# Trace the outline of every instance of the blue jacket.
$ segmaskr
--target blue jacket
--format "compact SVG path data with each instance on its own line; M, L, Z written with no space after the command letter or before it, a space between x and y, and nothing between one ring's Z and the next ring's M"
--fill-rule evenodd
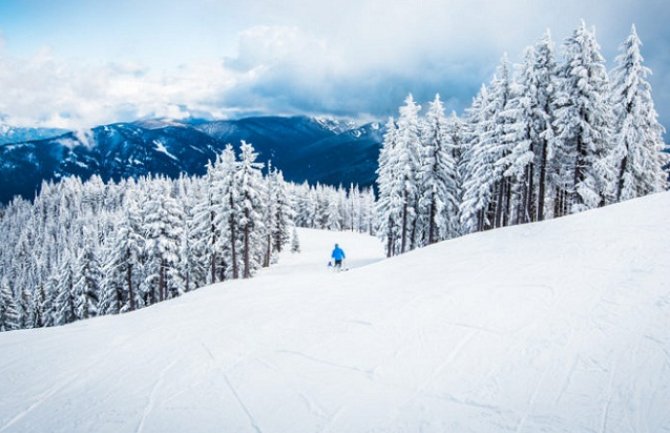
M340 248L338 247L334 249L331 256L334 260L341 260L345 259L345 254L343 250Z

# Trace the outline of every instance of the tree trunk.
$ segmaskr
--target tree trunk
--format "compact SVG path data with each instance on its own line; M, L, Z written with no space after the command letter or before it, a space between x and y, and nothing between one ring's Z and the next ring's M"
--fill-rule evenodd
M268 234L267 241L267 245L266 250L264 256L263 267L269 267L272 249L272 238L271 234Z
M213 210L210 214L211 238L211 283L216 283L216 229L214 223L215 216Z
M237 258L236 241L236 226L234 220L231 215L229 223L230 224L231 238L231 245L232 267L232 275L233 279L239 278L238 262Z
M128 301L129 311L132 311L136 309L135 301L135 297L133 289L132 280L132 269L133 265L129 263L127 266L126 277L126 281L128 288Z
M540 175L538 188L537 215L537 221L543 221L545 217L544 214L546 183L546 176L547 154L547 140L545 139L542 143L541 159L540 164Z
M407 214L408 210L407 195L407 190L404 193L404 201L402 219L401 245L401 253L404 253L406 251L407 231Z
M394 251L394 247L393 226L394 222L392 218L389 218L387 232L387 257L391 257L393 255Z
M493 226L495 228L501 227L502 223L503 204L504 194L502 181L496 182L495 193L496 197L495 208L495 214Z
M250 230L248 222L244 227L243 240L243 256L244 263L243 278L251 278L250 265L250 243L249 245L250 237ZM245 220L249 222L249 213L248 209L245 209Z
M621 167L619 172L619 176L617 185L616 202L619 202L621 198L621 195L624 184L624 174L627 167L627 157L623 157L621 164Z
M577 143L577 148L573 182L574 182L572 193L571 191L572 204L583 204L583 201L577 190L579 185L583 180L583 174L582 170L583 162L583 157L582 153L583 145L581 138L578 138Z
M435 219L436 209L434 196L432 200L431 199L430 212L429 226L428 243L432 244L436 242L435 233Z
M520 182L519 181L521 191L517 191L514 195L516 199L515 202L515 213L513 221L513 224L522 224L525 218L524 216L526 212L527 200L528 193L527 180L528 171L527 166L525 170L524 176Z
M535 172L533 163L531 162L528 166L528 174L526 186L526 191L527 195L526 199L525 208L524 222L531 222L535 221L535 211L533 208L535 201L534 196L535 192L534 190L535 186L534 181ZM533 147L531 144L531 151L533 151Z
M159 296L159 301L161 301L165 300L164 288L165 284L165 260L161 258L161 261L159 273L159 282L158 286Z
M211 283L215 283L216 281L216 262L217 258L215 252L212 251L210 258L210 271Z

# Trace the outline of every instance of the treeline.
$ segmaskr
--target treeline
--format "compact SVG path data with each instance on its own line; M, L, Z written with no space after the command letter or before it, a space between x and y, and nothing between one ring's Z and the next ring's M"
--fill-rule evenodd
M366 233L373 235L375 233L376 213L374 191L370 188L361 189L357 186L351 184L348 189L342 187L336 188L318 184L314 187L304 183L299 185L290 184L290 192L295 201L295 224L300 227L331 230L345 230Z
M562 61L556 61L549 31L537 44L526 48L523 62L513 73L505 56L489 86L484 84L463 117L446 117L438 95L430 104L424 117L420 117L420 108L410 95L400 109L398 119L389 119L379 162L378 234L385 241L387 254L391 256L441 240L477 231L558 217L667 189L667 174L663 169L667 156L662 135L664 130L658 121L647 77L650 73L640 53L641 43L634 27L623 45L614 70L609 75L594 33L583 24L564 42Z
M0 214L0 239L4 240L0 254L0 331L59 325L96 316L130 311L172 298L205 285L230 279L249 278L259 269L270 265L291 239L294 224L321 228L370 230L371 216L361 217L364 202L373 209L371 192L352 187L349 191L322 186L293 185L284 181L281 172L270 167L264 176L252 145L243 142L238 156L230 145L208 168L205 177L183 177L173 180L157 176L104 184L97 175L85 182L70 177L58 183L45 183L33 203L16 197ZM293 237L294 248L298 250L298 239Z

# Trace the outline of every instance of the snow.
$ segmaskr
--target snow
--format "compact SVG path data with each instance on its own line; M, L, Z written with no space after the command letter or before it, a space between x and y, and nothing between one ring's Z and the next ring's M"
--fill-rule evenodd
M77 164L76 165L85 169L88 169L89 167L87 164L81 161L74 159L70 161L75 164Z
M313 121L320 125L322 127L336 134L344 133L344 132L358 128L357 123L352 120L339 120L335 118L331 117L323 116L312 116Z
M299 230L302 254L283 253L280 263L252 279L216 284L137 312L82 321L64 327L0 333L0 432L319 432L657 432L670 430L670 314L670 232L666 216L670 215L670 193L663 193L547 222L480 233L442 243L388 260L382 260L382 245L373 238L352 233ZM349 272L331 273L326 268L330 249L336 241L347 251Z
M90 129L82 129L73 131L73 134L82 146L86 147L88 149L93 149L96 145L96 143L93 131Z
M165 146L164 143L159 140L155 140L152 142L156 145L155 150L159 152L163 153L173 160L177 160L178 162L178 158L169 152Z

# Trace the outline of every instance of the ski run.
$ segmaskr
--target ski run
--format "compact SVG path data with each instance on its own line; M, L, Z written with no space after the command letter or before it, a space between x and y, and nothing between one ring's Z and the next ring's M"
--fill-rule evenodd
M282 252L278 262L249 280L228 280L134 312L79 321L65 326L0 333L0 432L112 432L116 433L181 432L489 432L670 432L670 263L669 193L662 193L549 221L478 233L432 245L388 260L380 240L358 233L298 229L301 253ZM335 241L346 250L350 272L334 273L327 271L329 253Z

